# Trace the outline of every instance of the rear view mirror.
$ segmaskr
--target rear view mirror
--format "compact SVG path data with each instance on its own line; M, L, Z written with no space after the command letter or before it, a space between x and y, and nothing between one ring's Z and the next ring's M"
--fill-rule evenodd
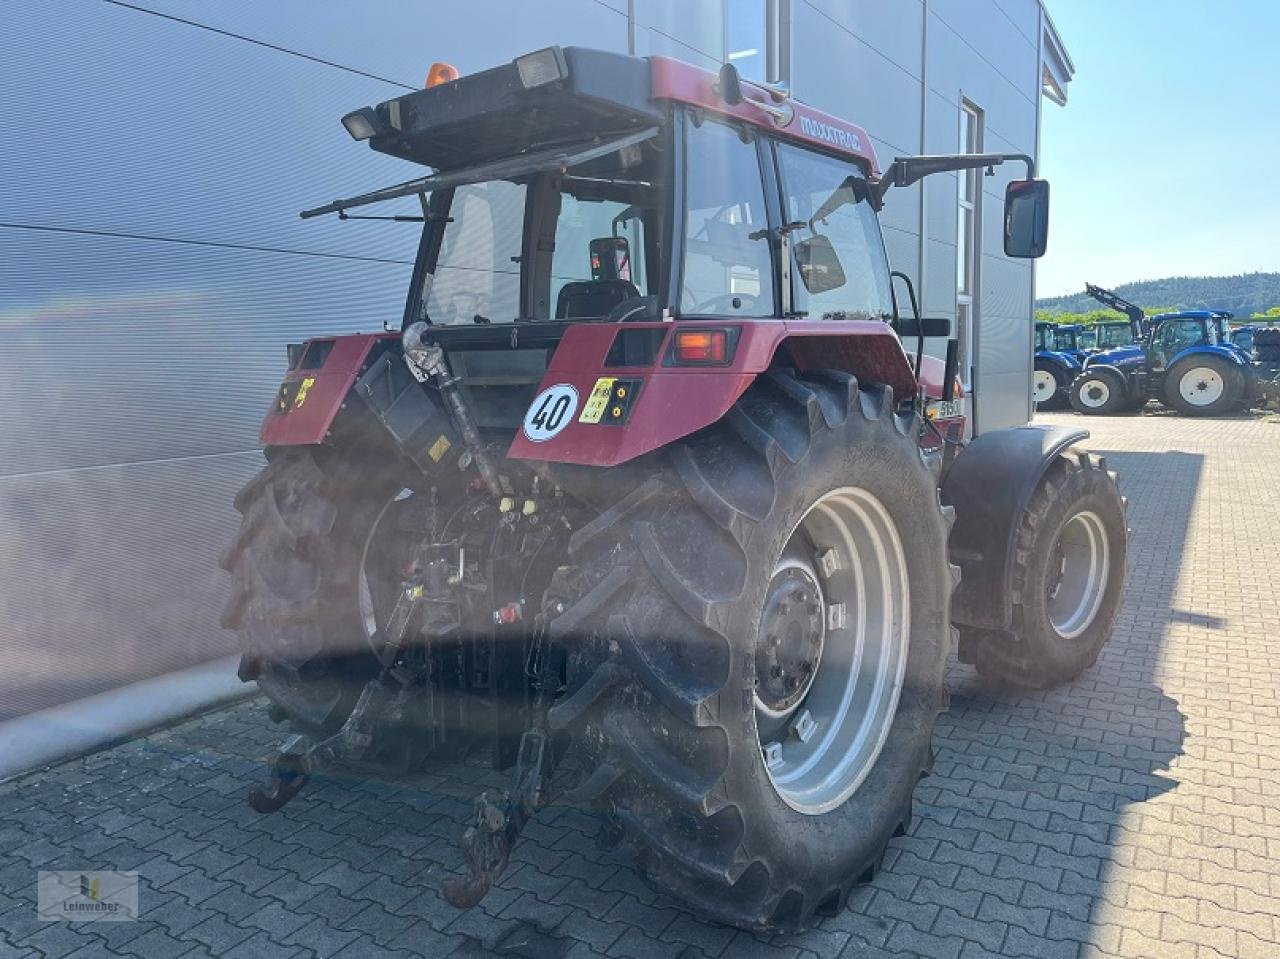
M1031 179L1011 182L1006 189L1004 216L1004 251L1006 256L1017 258L1037 258L1043 256L1047 247L1047 240L1049 205L1049 182L1044 180Z
M596 281L609 280L623 280L630 281L632 277L629 242L625 237L613 236L593 239L589 242L589 254L592 279Z
M740 75L735 65L731 63L725 63L720 70L717 90L722 100L730 106L735 106L743 102L744 97L741 86Z
M795 263L801 279L806 289L813 294L820 294L844 286L847 279L835 249L829 238L819 233L809 238L798 242L794 246Z

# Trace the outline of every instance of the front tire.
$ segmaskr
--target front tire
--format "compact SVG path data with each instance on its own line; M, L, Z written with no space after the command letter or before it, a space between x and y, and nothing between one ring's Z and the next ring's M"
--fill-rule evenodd
M761 378L721 422L659 454L650 480L577 534L571 543L572 560L587 574L582 592L553 626L553 633L584 636L570 670L574 693L551 712L554 726L573 726L593 765L578 794L598 801L615 816L638 849L641 868L652 883L710 918L755 930L804 928L816 911L839 908L853 885L874 875L889 839L909 825L913 787L930 763L930 736L943 700L943 672L951 638L948 610L955 574L945 558L949 519L918 446L919 417L897 413L887 387L860 388L847 373L806 376L776 371ZM857 685L863 669L884 681L880 690Z
M1244 393L1245 382L1240 370L1228 360L1218 356L1203 355L1188 357L1175 364L1165 375L1165 398L1168 405L1184 415L1193 416L1220 415L1231 411L1239 405Z
M1087 415L1111 415L1124 411L1129 402L1125 389L1118 377L1086 370L1076 378L1072 385L1070 393L1070 405L1075 411Z
M1105 459L1074 448L1059 455L1041 481L1018 528L1014 555L1020 558L1014 569L1012 635L983 630L961 629L960 660L973 664L981 674L1021 687L1043 689L1071 680L1093 665L1110 635L1123 594L1127 557L1127 532L1124 503L1115 473L1107 471Z

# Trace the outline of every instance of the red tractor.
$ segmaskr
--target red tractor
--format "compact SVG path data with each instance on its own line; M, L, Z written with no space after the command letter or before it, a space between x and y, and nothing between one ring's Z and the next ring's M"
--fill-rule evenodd
M1086 433L1024 426L967 439L953 348L944 362L904 348L901 337L947 336L950 324L899 310L876 215L889 191L941 171L978 171L1027 156L902 157L881 170L865 131L723 69L718 75L669 59L553 47L471 76L436 68L429 87L346 115L346 130L379 151L433 168L426 177L303 212L305 218L408 197L422 236L400 328L291 345L289 368L261 430L268 465L236 498L243 526L225 561L235 586L224 624L240 633L242 669L295 731L271 760L271 782L251 799L265 813L287 802L311 775L334 763L365 761L408 767L485 748L514 779L501 803L482 797L464 843L469 871L445 884L444 896L459 907L477 903L500 872L524 822L548 801L593 805L654 883L710 918L752 929L800 929L875 872L889 839L909 828L914 785L930 769L933 721L946 702L944 668L951 651L995 679L1038 689L1070 679L1094 663L1110 632L1123 589L1127 543L1123 500L1103 461L1071 446ZM1004 220L1006 254L1039 257L1046 242L1048 184L1031 178L1009 184Z

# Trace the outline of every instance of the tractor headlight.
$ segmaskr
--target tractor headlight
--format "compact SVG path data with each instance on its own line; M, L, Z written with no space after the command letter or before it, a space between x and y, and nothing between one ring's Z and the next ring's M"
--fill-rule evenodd
M527 89L539 87L565 79L568 75L568 67L562 48L554 46L516 58L514 62L518 71L522 85Z

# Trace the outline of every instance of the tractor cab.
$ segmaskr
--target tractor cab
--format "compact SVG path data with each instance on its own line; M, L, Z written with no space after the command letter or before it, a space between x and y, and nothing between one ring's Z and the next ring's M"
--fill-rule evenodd
M1091 347L1096 351L1103 351L1117 347L1130 345L1136 341L1132 324L1126 320L1118 322L1101 322L1094 324L1091 330L1093 342Z
M1083 362L1087 354L1087 348L1083 339L1085 328L1082 324L1056 324L1053 333L1055 351L1072 355L1079 361Z
M862 375L886 377L898 397L932 404L958 419L955 366L924 355L923 338L949 335L949 321L920 318L914 288L901 305L893 285L877 215L887 192L935 172L990 169L1012 159L1033 166L1020 154L899 158L883 170L863 129L790 99L784 91L743 81L729 64L718 74L664 57L637 58L574 47L554 47L467 77L438 64L427 88L346 115L347 132L376 150L432 168L429 175L302 212L304 218L328 214L356 221L372 204L385 204L392 219L421 223L422 235L399 330L417 327L423 348L440 348L479 427L512 435L510 457L613 466L706 425L726 410L751 378L782 356L802 368L830 362L830 336L859 334L843 363ZM1048 184L1033 179L1013 181L1006 192L1006 254L1027 257L1042 255L1047 224ZM627 403L604 402L603 414L586 401L614 380L630 382ZM680 389L697 384L701 400L655 401L657 385ZM546 398L563 415L525 424L525 413ZM263 441L300 437L268 419ZM680 378L710 368L737 376ZM911 357L899 337L915 339ZM601 432L600 424L636 428Z

